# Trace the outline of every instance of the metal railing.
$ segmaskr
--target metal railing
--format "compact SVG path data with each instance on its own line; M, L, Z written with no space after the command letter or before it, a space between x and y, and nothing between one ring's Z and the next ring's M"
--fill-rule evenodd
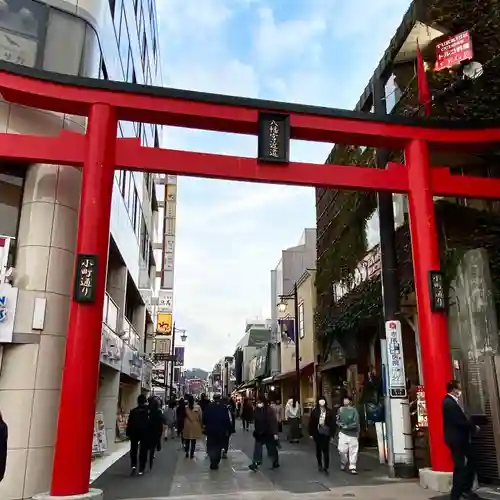
M118 333L118 326L119 308L107 292L105 294L103 310L103 323L111 330L115 333Z

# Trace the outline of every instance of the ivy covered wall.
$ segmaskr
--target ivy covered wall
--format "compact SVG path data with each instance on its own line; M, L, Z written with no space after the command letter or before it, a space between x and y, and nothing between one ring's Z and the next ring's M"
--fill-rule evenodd
M349 275L366 253L365 228L367 220L376 208L375 194L333 190L316 189L317 218L317 244L318 256L316 282L317 292L316 332L324 337L333 336L335 331L347 331L358 323L353 319L375 314L380 308L380 282L369 284L363 295L371 296L370 300L360 299L360 294L356 293L356 299L344 297L340 304L334 305L332 284ZM415 21L442 28L452 34L467 30L471 31L474 50L474 60L482 62L485 74L472 83L456 85L460 78L455 72L444 71L437 73L429 71L427 75L432 94L436 97L432 105L432 117L453 119L474 118L497 118L500 108L500 0L482 0L476 3L465 0L415 0L411 9ZM399 76L395 67L396 81L403 92L403 96L392 112L412 116L424 113L418 102L414 64L409 62ZM374 150L345 145L336 145L325 163L375 167ZM424 59L433 67L436 39L423 53ZM398 233L398 253L410 243L406 228L406 237L400 229ZM401 294L411 285L411 273L408 279L403 279ZM394 160L402 161L402 152L395 151L392 156ZM446 210L461 210L462 207L448 205ZM449 263L452 252L448 249L446 256ZM410 78L402 76L410 69ZM398 43L395 37L390 44ZM493 258L492 266L498 265ZM495 269L491 270L495 280Z

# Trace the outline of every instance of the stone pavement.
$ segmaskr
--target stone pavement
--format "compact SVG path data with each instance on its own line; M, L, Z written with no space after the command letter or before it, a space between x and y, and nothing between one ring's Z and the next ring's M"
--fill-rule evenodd
M165 498L172 500L176 498L187 500L207 499L220 500L251 500L310 499L321 499L352 498L359 500L397 500L403 497L407 500L428 500L433 494L422 489L413 481L390 480L385 470L371 453L361 452L358 464L358 476L352 476L339 470L339 460L333 448L331 470L328 476L317 471L313 445L306 437L299 445L283 443L280 452L280 469L272 471L269 463L265 463L259 472L255 473L248 469L253 447L252 433L244 433L239 429L232 439L228 460L222 461L219 471L209 471L208 460L205 456L204 443L198 443L194 460L185 459L178 440L167 442L162 451L158 453L153 470L140 477L131 477L129 473L129 459L128 454L114 464L91 485L104 491L104 500L159 500Z

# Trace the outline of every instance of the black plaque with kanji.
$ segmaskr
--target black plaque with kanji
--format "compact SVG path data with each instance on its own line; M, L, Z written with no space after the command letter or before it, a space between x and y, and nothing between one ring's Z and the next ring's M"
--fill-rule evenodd
M291 132L289 115L261 112L259 115L258 155L258 161L265 163L289 163L290 137Z
M431 304L431 312L447 312L447 296L444 275L441 271L429 271L429 283Z
M78 254L76 264L76 271L74 293L74 301L82 303L93 303L95 299L97 281L98 263L98 259L97 255L87 254Z

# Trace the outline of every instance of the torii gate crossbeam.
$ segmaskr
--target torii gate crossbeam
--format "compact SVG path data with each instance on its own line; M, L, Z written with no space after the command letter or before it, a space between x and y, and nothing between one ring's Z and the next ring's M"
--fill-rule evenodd
M430 167L429 149L476 151L500 141L500 122L454 122L416 119L391 116L383 117L348 111L95 80L49 73L0 62L0 92L5 100L31 107L89 117L86 135L64 132L58 137L0 134L0 159L26 163L40 162L83 167L77 248L77 264L83 255L94 256L98 265L95 280L95 297L88 303L72 299L66 346L66 358L63 375L51 492L55 496L80 495L88 491L94 417L97 389L102 317L109 239L110 212L114 170L122 169L238 180L408 193L419 330L428 413L432 468L437 471L451 471L451 460L442 435L441 400L445 392L445 384L452 376L446 315L431 308L430 272L439 270L440 264L433 200L434 195L491 198L500 198L500 180L453 176L445 167ZM271 165L255 159L143 147L134 139L117 139L117 123L122 120L254 135L259 133L259 112L287 113L292 139L361 145L405 150L405 165L390 162L383 171L364 167L294 163ZM75 285L79 283L81 268L75 270Z

